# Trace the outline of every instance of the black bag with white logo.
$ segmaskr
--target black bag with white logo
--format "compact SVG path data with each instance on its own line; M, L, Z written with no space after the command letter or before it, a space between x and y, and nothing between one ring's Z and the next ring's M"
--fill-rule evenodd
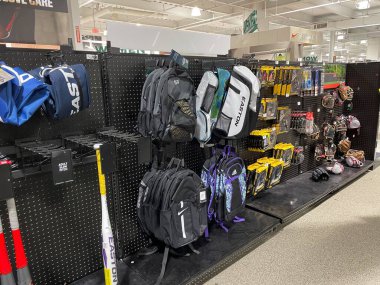
M260 82L250 69L244 66L235 66L231 75L228 89L214 132L217 136L227 138L239 138L248 136L250 130L254 129L256 124L259 110L260 94Z
M57 120L63 119L72 116L89 107L91 102L88 75L83 63L69 66L65 64L57 67L50 67L52 66L38 68L29 72L32 75L47 84L50 93L50 97L44 104L44 108L48 116Z
M203 235L207 227L207 198L206 191L201 180L197 174L190 170L185 168L183 160L173 158L165 170L152 170L146 174L140 184L137 205L137 213L141 227L147 235L154 240L162 242L166 245L161 274L158 280L158 284L163 277L168 256L169 248L177 249L184 246L188 245L193 252L198 253L191 244Z

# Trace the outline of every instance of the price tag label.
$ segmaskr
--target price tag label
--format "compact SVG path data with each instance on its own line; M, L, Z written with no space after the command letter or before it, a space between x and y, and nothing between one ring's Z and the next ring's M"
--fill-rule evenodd
M9 81L10 81L15 77L10 74L6 72L2 69L0 67L0 85L4 84Z

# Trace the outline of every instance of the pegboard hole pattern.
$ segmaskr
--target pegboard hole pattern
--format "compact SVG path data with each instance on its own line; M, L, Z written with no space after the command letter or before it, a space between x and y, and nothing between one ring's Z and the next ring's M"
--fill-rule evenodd
M75 167L75 182L54 187L50 173L35 175L14 181L14 187L21 228L30 265L35 284L60 284L69 283L102 268L101 245L101 212L96 163ZM0 145L11 144L16 138L37 137L43 140L60 137L63 132L92 132L105 126L105 113L110 113L110 124L123 131L134 132L142 88L146 77L146 60L164 58L160 56L113 54L106 58L107 81L101 74L102 67L101 62L87 60L84 52L65 52L65 59L69 64L83 63L88 70L91 85L92 103L90 109L68 119L58 122L51 121L39 113L21 128L0 125ZM148 241L139 227L135 210L139 183L147 170L146 166L138 165L137 146L132 144L118 142L119 171L107 179L110 218L121 254L121 259L147 245ZM305 150L305 162L300 166L292 166L284 170L282 181L290 179L319 165L314 158L314 143L292 130L287 133L279 135L278 142L289 142L295 145L308 146ZM196 140L186 143L172 143L167 148L167 156L183 158L189 168L199 173L206 158L209 154L209 150L200 148ZM0 59L12 66L20 66L26 71L48 63L45 56L46 51L11 51L2 52ZM316 121L320 126L327 117L327 112L321 105L321 97L278 97L279 106L288 106L293 110L314 111ZM355 96L354 108L365 108L371 106L371 118L363 116L361 120L374 118L375 109L380 110L373 104L365 105L366 86L375 87L361 77L357 77L357 81L348 82L361 95ZM257 153L247 151L247 138L235 141L230 141L247 164L253 163L261 156L272 156L273 152ZM189 73L197 87L203 75L202 60L215 60L215 58L203 58L189 57ZM217 265L211 274L221 270L255 247L254 242ZM12 252L10 233L5 203L0 202L0 213L3 218L9 252ZM373 146L366 142L371 135L365 131L354 146L363 146L370 150ZM351 78L364 71L358 67L352 70L347 69L347 77ZM108 110L104 110L103 90L108 90L106 95ZM259 122L257 128L269 127L273 122ZM202 282L210 278L206 273L195 280ZM337 108L333 111L340 115L342 109ZM231 65L224 68L231 70ZM378 72L376 78L378 83Z

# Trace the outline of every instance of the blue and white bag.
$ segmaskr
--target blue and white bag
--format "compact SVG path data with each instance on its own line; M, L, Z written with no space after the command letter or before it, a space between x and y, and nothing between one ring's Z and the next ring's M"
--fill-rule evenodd
M0 62L0 69L14 78L9 81L0 84L0 122L20 126L30 119L35 112L40 109L41 105L46 101L49 96L47 85L35 78L18 67L13 68L7 65L3 62Z
M29 73L38 78L42 81L49 85L50 97L44 104L44 108L48 116L54 119L58 120L66 118L78 113L83 110L89 107L91 102L88 75L84 65L80 64L74 65L63 65L56 67L41 67L31 71Z

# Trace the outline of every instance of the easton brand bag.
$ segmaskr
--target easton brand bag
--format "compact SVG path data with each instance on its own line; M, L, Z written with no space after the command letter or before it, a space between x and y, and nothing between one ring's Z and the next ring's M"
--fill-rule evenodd
M0 62L0 71L4 72L4 76L8 77L9 76L14 78L4 83L0 82L0 122L20 126L30 119L30 118L42 105L48 98L49 96L47 85L25 72L20 68L17 67L13 68L6 65L2 62ZM2 77L0 73L0 80Z
M186 71L173 67L171 67L161 75L159 83L158 83L154 109L154 128L157 137L164 141L170 142L171 141L180 142L191 141L195 132L196 122L195 101L196 101L193 81Z
M194 252L200 254L191 244L204 234L207 227L207 200L206 191L199 176L189 169L184 168L184 161L173 157L168 166L165 170L153 170L145 174L143 179L140 184L137 205L137 213L141 227L147 235L154 239L162 242L166 244L161 273L156 283L159 284L164 275L167 260L168 256L169 248L177 249L186 245Z
M238 216L244 210L246 198L246 171L244 162L241 158L237 156L233 148L227 145L223 150L217 149L213 150L213 156L208 160L204 164L201 177L205 185L208 189L210 198L208 204L208 217L210 221L213 220L228 233L228 225L244 221L244 219Z
M228 90L214 131L218 136L228 138L238 138L248 136L249 130L253 128L256 124L259 108L259 99L260 95L259 91L261 86L259 81L255 75L246 66L235 66L230 78Z
M195 132L195 136L202 146L210 140L212 132L211 119L211 109L216 93L218 85L218 79L216 75L211 71L205 72L197 89L196 94L196 108L197 122Z
M44 103L44 108L48 116L54 119L58 120L66 118L78 113L83 110L89 107L91 102L90 95L90 90L88 76L87 72L83 64L77 64L75 65L63 65L56 67L41 67L31 71L29 73L38 78L49 86L50 96L48 100Z

